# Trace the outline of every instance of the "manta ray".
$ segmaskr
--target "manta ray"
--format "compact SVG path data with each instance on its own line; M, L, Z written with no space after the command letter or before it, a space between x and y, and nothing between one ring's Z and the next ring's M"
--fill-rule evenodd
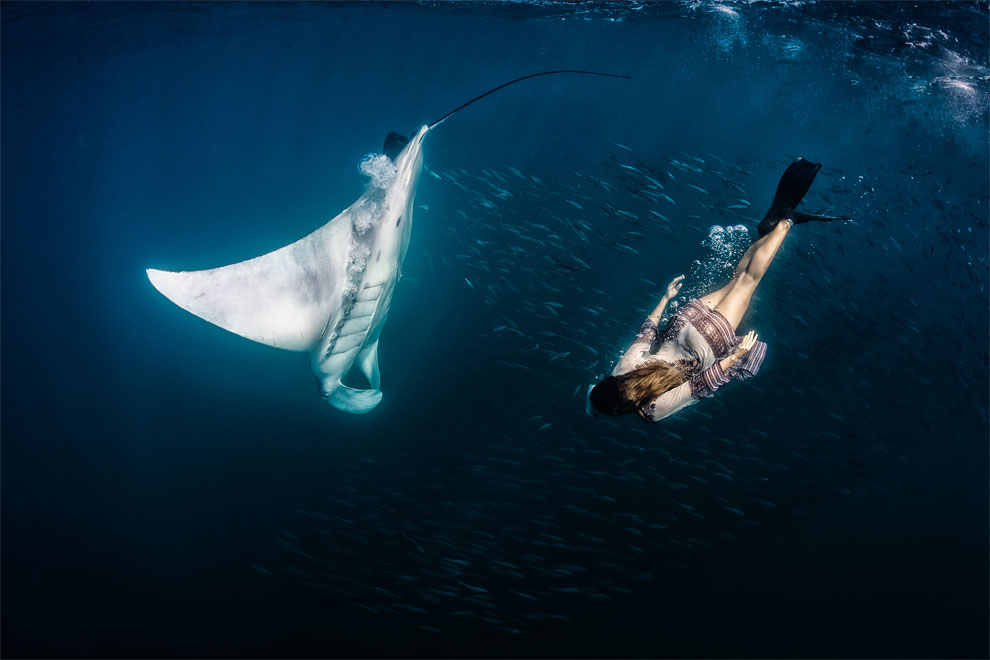
M505 87L533 77L569 73L625 78L629 76L578 70L558 70L532 74L512 80L468 101L429 125L422 126L410 139L392 131L386 138L384 154L366 157L361 169L371 177L364 193L349 207L312 233L282 248L242 262L206 270L179 272L146 269L151 284L164 296L183 309L230 332L275 348L308 353L323 396L331 406L348 413L368 413L381 402L378 346L410 239L414 199L423 164L422 145L428 132L465 107ZM368 388L345 386L341 380L355 367L367 378Z

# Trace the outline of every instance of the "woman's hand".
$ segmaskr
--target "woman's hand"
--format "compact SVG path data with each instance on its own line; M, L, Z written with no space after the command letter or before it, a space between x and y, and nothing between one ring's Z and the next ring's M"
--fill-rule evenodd
M681 275L674 278L667 286L666 291L655 309L648 317L657 325L667 305L679 292L684 275Z
M758 336L754 331L750 330L744 337L738 346L735 348L734 355L737 359L740 358L755 346Z
M749 331L743 338L732 353L723 358L718 364L724 372L733 366L750 350L755 346L758 335L753 331Z

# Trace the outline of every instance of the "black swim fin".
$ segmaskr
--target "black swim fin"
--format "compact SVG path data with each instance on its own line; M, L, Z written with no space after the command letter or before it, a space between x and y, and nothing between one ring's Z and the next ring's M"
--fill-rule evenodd
M814 163L799 157L785 171L781 178L772 205L758 227L758 235L762 236L768 233L783 219L789 219L797 224L813 220L831 220L839 218L827 218L823 216L816 216L795 212L795 208L803 199L822 166L820 163Z
M851 218L847 216L822 216L802 213L795 211L790 214L790 216L796 224L799 224L811 221L824 221L826 222L840 220L850 220Z

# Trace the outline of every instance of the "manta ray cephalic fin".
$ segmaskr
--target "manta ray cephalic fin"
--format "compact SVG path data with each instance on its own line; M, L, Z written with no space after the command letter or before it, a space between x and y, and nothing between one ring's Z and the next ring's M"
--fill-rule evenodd
M328 402L334 407L341 411L353 414L364 414L375 408L380 402L383 396L381 391L377 389L356 389L340 384L326 397Z
M377 340L362 350L357 357L356 361L361 371L368 380L372 388L379 389L381 380L378 357L378 340Z

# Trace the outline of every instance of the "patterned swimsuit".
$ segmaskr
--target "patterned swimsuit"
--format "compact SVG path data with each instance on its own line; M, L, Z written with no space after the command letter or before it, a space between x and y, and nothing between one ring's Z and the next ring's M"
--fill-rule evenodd
M662 333L649 317L643 324L635 340L613 372L614 376L625 373L649 361L659 360L678 367L688 379L682 385L662 394L641 406L640 410L647 419L657 421L713 393L722 385L733 379L745 380L757 374L766 356L767 345L760 341L726 372L722 370L719 361L730 354L742 340L722 314L696 299L692 299L670 318Z

